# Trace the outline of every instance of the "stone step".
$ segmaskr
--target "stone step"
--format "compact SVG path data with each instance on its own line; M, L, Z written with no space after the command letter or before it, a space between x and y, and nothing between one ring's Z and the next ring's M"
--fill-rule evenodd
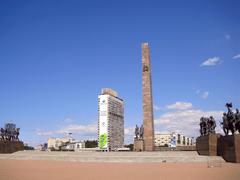
M63 161L86 162L150 162L170 162L174 163L179 162L217 162L221 163L225 162L221 157L217 156L200 156L195 152L48 152L26 151L22 151L11 154L0 155L0 159L5 159L28 160L58 160Z

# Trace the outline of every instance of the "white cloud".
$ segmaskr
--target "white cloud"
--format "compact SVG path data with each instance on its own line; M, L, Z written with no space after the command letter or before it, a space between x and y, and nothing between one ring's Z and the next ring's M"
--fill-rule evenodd
M231 40L231 35L227 34L224 35L226 36L224 36L226 40Z
M200 90L196 90L196 94L200 94L201 91Z
M234 56L233 55L232 59L240 59L240 54L238 54Z
M135 127L126 127L124 130L124 140L125 144L128 144L133 143L135 132Z
M40 144L42 144L38 141L24 141L24 145L25 144L29 146L36 147Z
M155 134L168 134L172 133L172 132L165 130L167 131L155 131Z
M84 140L91 139L97 139L98 134L97 127L97 122L94 124L82 125L78 124L74 124L68 125L65 127L58 129L55 130L45 131L38 129L36 130L36 134L39 136L44 136L45 138L52 137L61 137L68 134L69 133L73 133L73 136L76 135L80 136L80 139ZM132 143L133 141L135 131L135 127L127 127L124 129L125 141L127 143Z
M218 121L219 122L222 116L223 111L203 111L199 109L188 109L190 110L185 110L172 112L168 112L160 116L160 118L156 119L155 120L155 129L156 131L165 132L177 132L182 133L189 136L198 136L199 134L199 121L202 116L209 117L209 116L213 116L216 121L218 127L219 125ZM216 129L219 131L220 129L221 128Z
M220 63L220 58L218 57L212 57L214 58L209 58L202 63L201 66L214 66Z
M173 104L165 106L169 109L183 110L192 108L192 103L186 102L179 102L179 101Z
M68 126L57 131L59 133L71 133L86 134L92 134L97 132L97 122L96 124L82 125L74 124L68 125Z
M97 123L95 124L82 125L76 124L72 124L68 125L65 127L55 130L47 131L43 131L39 129L36 130L36 134L40 136L49 136L60 135L64 135L70 133L76 134L84 136L89 136L98 134L97 133Z
M135 132L135 127L128 127L124 129L124 135L127 136L133 136Z
M213 116L217 123L217 131L221 133L219 122L221 119L223 111L205 111L198 109L192 109L193 107L192 103L188 102L177 102L167 106L168 108L176 110L176 111L164 113L158 118L154 120L155 128L155 133L160 133L177 132L182 133L188 136L195 136L195 137L199 135L199 123L200 117L204 116L206 117ZM71 124L61 128L54 130L47 131L43 131L39 129L36 130L36 134L40 136L44 136L46 138L52 136L58 137L61 135L65 135L68 133L73 133L73 135L77 135L81 137L81 139L97 139L97 121L96 123L84 125L78 124ZM134 134L135 126L131 126L129 127L125 127L124 131L125 139L125 143L133 143Z
M153 109L157 111L161 110L162 108L156 105L153 105Z
M202 98L206 99L207 97L208 99L209 94L209 93L210 92L206 91L202 93Z
M52 131L43 131L40 129L36 129L36 134L39 136L50 136L54 134L54 132Z
M208 98L208 97L210 93L207 91L202 91L198 90L197 89L196 94L200 95L200 97L204 99Z
M69 117L66 117L63 121L66 123L73 123L74 119L73 121L73 118Z

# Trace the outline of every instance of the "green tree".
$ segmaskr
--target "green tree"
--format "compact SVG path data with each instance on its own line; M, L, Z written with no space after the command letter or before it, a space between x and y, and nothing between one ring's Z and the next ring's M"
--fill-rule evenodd
M94 148L98 146L98 141L96 140L88 140L86 141L85 142L85 148Z

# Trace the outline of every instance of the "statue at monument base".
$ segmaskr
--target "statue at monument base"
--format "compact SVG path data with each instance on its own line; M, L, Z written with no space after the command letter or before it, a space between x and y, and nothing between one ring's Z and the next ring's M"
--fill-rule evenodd
M139 152L144 151L144 143L143 139L134 139L134 146L133 151L135 151Z
M221 124L225 136L219 134L215 134L215 131L216 123L212 121L215 119L211 118L213 117L207 118L202 117L200 120L200 134L201 134L196 140L196 148L199 155L218 156L222 156L225 161L230 162L240 163L240 114L238 109L236 109L236 113L233 112L231 108L232 108L232 103L226 103L226 108L227 106L228 111L227 113L223 113L223 118L222 116L223 122L222 121ZM231 135L228 134L231 133Z
M4 128L1 128L0 133L0 153L15 153L13 152L24 150L24 146L23 142L19 141L19 138L20 128L16 128L16 125L12 123L6 123Z
M216 124L215 119L211 116L209 117L201 117L200 120L200 134L201 134L196 140L196 148L199 155L217 156L217 149L218 139L220 136L220 134L215 134L215 130Z
M136 124L135 130L134 145L133 151L139 151L137 152L144 151L144 139L143 141L144 130L143 125L139 128Z
M238 109L236 109L236 113L233 112L232 109L233 106L232 103L226 103L225 107L226 106L228 110L228 112L227 113L223 113L223 118L222 116L223 122L221 123L222 127L222 128L225 134L225 136L221 136L219 139L218 148L218 154L224 158L227 162L231 162L240 163L240 133L240 114ZM231 132L231 135L229 135L229 132Z
M199 155L216 156L218 155L218 140L220 136L220 134L207 134L209 135L205 135L199 136L196 140L196 149Z

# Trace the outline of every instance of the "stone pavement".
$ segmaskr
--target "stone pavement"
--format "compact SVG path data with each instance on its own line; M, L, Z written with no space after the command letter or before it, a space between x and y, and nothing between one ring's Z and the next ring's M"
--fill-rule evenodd
M169 162L173 163L182 162L204 162L212 164L224 163L225 162L222 157L216 156L199 156L196 151L174 151L152 152L60 152L28 151L21 151L11 154L0 154L0 160L39 160L57 160L61 161L84 162L124 162L122 163L133 162L141 163L144 162L151 163L158 162L162 163Z
M191 180L240 180L240 164L234 163L222 163L222 165L217 167L216 166L209 168L206 163L115 163L83 162L56 161L52 160L0 160L0 179L3 180L103 180L147 180L174 180L178 179Z

